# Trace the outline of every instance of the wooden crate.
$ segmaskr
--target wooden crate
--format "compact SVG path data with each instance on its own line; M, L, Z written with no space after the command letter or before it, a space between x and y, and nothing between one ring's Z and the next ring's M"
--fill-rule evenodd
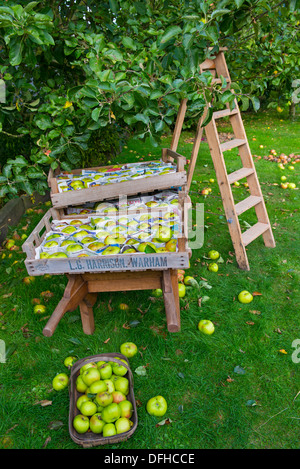
M77 190L73 190L59 193L57 181L57 176L60 172L60 168L54 171L51 168L48 175L48 184L50 188L50 195L53 207L58 208L63 208L71 205L73 206L89 202L97 202L112 199L124 195L128 196L167 189L174 188L184 188L187 182L187 175L185 170L186 158L171 149L162 149L162 161L168 163L172 163L176 162L176 172L168 174L152 176L133 181L131 180ZM106 168L108 169L113 168L112 164L111 166L88 168L86 170L97 170ZM79 174L82 170L76 169L68 172L72 174Z
M51 221L61 219L60 211L52 207L44 216L23 245L23 250L27 255L25 263L29 275L35 276L47 274L65 274L68 278L68 283L62 298L55 309L43 330L43 334L48 337L52 336L59 322L66 312L74 311L78 306L80 310L83 330L87 334L93 334L95 326L93 311L93 306L97 299L97 294L101 292L128 291L162 289L168 328L169 332L176 332L180 330L180 311L177 270L188 268L191 251L188 246L187 223L187 212L191 202L185 192L179 192L180 213L182 214L182 233L178 240L178 248L176 252L122 254L102 256L97 255L88 257L72 257L56 259L44 259L36 258L36 250L42 243L47 234L51 229Z
M119 353L109 353L105 354L102 354L90 356L79 360L73 365L71 369L69 393L70 400L69 413L69 433L73 441L84 448L86 448L109 444L115 444L119 442L124 441L131 437L137 428L138 422L136 403L134 395L134 385L132 372L129 365L128 359L123 355ZM76 379L80 372L80 369L84 364L98 361L106 361L115 362L126 367L128 371L125 376L129 381L129 392L126 398L132 403L133 409L133 413L131 419L133 425L129 431L110 437L103 437L103 435L96 434L90 431L84 434L80 434L73 428L73 420L76 415L80 413L76 406L76 403L81 394L76 390ZM126 363L120 361L122 359L126 361Z
M86 257L73 257L54 259L44 259L36 258L36 250L42 243L46 235L51 229L51 221L62 219L59 211L53 208L49 209L29 236L22 247L23 251L27 254L25 265L30 276L37 276L46 274L75 274L94 273L113 272L136 271L154 270L177 269L183 269L188 267L191 253L188 247L187 237L187 214L189 198L185 197L181 203L183 219L182 222L182 235L178 239L178 252L155 253L147 254L143 253L110 255L102 256L97 255ZM84 221L87 217L86 214L75 218L80 218Z

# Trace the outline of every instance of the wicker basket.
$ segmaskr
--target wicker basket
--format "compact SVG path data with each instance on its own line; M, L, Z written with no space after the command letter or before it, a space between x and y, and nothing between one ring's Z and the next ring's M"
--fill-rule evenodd
M138 421L135 398L134 399L133 381L133 377L127 358L123 355L119 353L108 353L106 354L102 354L90 356L79 360L72 366L70 380L69 394L70 398L69 419L69 432L72 439L75 443L84 447L92 447L100 445L112 444L124 441L131 437L137 428ZM73 427L73 420L76 415L80 413L76 405L77 400L81 394L76 388L76 379L80 372L80 368L85 364L92 362L96 362L99 361L106 361L115 362L126 367L128 371L125 376L129 381L129 392L126 398L132 403L133 409L133 413L131 418L133 425L129 431L109 437L104 437L101 435L89 431L83 434L79 434ZM126 363L120 360L120 359L126 360Z

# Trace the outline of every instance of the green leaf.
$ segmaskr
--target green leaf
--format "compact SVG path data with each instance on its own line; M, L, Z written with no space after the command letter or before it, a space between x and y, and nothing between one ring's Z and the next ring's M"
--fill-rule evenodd
M35 124L42 130L45 130L52 127L52 122L50 116L45 114L40 115L36 116L35 120Z
M207 114L201 126L201 127L205 127L211 120L213 113L213 107L209 107L207 113Z
M15 39L15 38L10 42L9 49L9 57L10 63L12 66L16 66L20 64L22 60L23 47L23 43L22 39Z
M97 122L98 121L101 110L101 109L102 108L98 107L94 109L93 110L91 114L92 119Z
M122 43L126 49L127 48L128 48L132 50L136 50L137 46L136 48L136 43L134 42L132 38L128 37L123 37L122 39Z
M109 58L110 60L117 61L123 61L123 56L121 52L115 49L109 49L103 53L103 56Z
M212 14L211 15L211 19L216 18L216 17L226 15L224 14L229 13L232 11L228 9L217 9L219 10L214 10Z
M260 107L260 102L259 98L254 96L255 97L251 97L252 104L255 111L258 111Z
M110 8L113 13L117 13L117 12L119 9L118 1L116 0L109 0L109 2Z
M168 28L167 28L161 39L161 43L165 43L174 37L178 36L182 31L182 29L178 26L172 26Z
M246 0L234 0L237 7L238 8L240 8L244 2Z
M144 366L140 366L135 369L135 373L140 376L146 376L147 374L146 370Z

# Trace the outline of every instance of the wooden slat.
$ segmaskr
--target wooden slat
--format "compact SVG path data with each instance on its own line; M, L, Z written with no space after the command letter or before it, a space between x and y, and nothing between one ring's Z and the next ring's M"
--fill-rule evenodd
M254 169L252 168L242 168L228 175L228 180L229 184L233 184L233 183L238 181L253 174L254 173Z
M244 245L245 246L246 246L258 237L270 229L269 225L264 223L258 222L249 229L242 234L242 241Z
M242 201L236 204L235 206L235 210L238 216L260 203L262 202L262 198L261 197L253 196L251 195Z
M174 130L172 139L171 146L170 145L171 150L176 151L178 145L185 116L187 105L187 99L183 99L181 102L180 107L178 112Z
M243 139L236 139L238 138L220 144L220 148L222 152L241 146L247 143L247 140Z
M216 119L223 118L225 117L234 115L238 113L240 111L236 108L232 110L228 109L226 109L219 111L215 111L213 114L213 118Z

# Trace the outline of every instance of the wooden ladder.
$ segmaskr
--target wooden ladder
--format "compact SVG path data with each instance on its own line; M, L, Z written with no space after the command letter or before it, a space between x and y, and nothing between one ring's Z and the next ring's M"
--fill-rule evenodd
M246 250L246 246L262 234L265 247L276 247L268 215L245 131L238 104L235 98L233 110L227 103L225 109L213 112L211 121L205 127L205 131L210 150L221 195L228 225L238 265L243 270L250 270ZM231 81L224 54L225 48L221 48L214 58L205 60L200 67L201 73L208 70L213 74L213 83L222 83L220 76L225 78L227 85L222 91L229 89ZM189 169L187 183L187 191L189 190L203 132L202 124L208 111L208 107L212 107L210 103L198 123ZM216 121L227 116L229 117L235 138L224 143L220 143ZM237 147L242 164L241 168L228 175L224 157L224 152ZM245 177L247 181L250 194L247 198L235 205L231 185ZM238 216L254 207L258 222L242 233Z

